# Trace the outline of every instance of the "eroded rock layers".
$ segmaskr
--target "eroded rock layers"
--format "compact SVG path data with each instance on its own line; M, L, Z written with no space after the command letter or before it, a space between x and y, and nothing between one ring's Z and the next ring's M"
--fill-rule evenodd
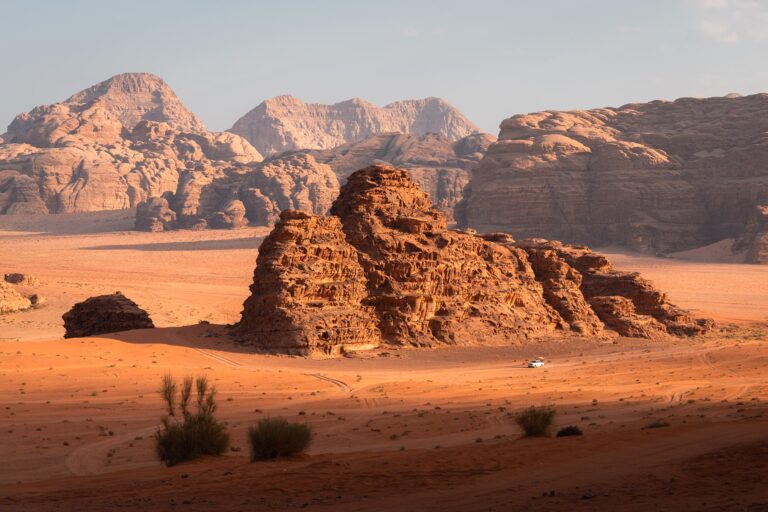
M275 228L260 249L252 286L237 331L245 340L263 349L305 354L331 354L378 345L501 344L540 337L558 330L598 336L605 327L627 336L697 335L711 328L711 322L696 319L668 302L666 296L636 274L616 272L605 258L586 249L537 239L517 243L507 234L478 235L447 229L446 219L404 170L385 166L373 166L350 174L327 218L295 211L284 212Z
M389 133L375 135L359 142L350 143L328 150L311 152L316 159L331 166L342 184L353 171L375 164L388 165L408 170L413 179L423 191L427 192L433 204L445 214L449 221L453 221L455 206L463 196L463 192L470 179L472 171L481 159L488 147L495 139L491 135L476 133L454 141L444 135L432 133L424 135Z
M208 228L238 228L246 225L271 226L276 222L282 210L293 209L321 215L327 212L339 190L338 180L330 166L317 162L311 154L285 153L263 162L217 169L206 169L186 172L181 176L175 193L166 193L163 197L150 199L137 208L135 228L139 230L160 231L181 228L201 229Z
M751 96L701 99L684 98L672 102L660 101L584 111L550 111L511 117L502 123L498 141L492 145L473 174L465 201L456 209L460 223L483 232L506 231L519 238L539 236L574 243L594 245L616 244L648 253L667 253L700 247L725 239L741 239L757 204L768 205L768 94ZM737 249L748 253L752 262L761 249L737 244ZM759 244L764 239L751 237Z
M63 316L65 331L64 338L83 337L136 329L154 328L153 323L147 312L140 308L137 304L117 291L115 294L91 297L82 302L76 304L67 312Z
M197 117L183 105L167 84L158 77L144 73L130 73L117 76L79 93L60 103L38 107L16 117L0 140L0 214L60 213L120 209L133 207L148 198L175 191L180 177L188 171L217 172L246 163L261 161L261 156L247 141L232 133L216 133L207 131Z
M362 304L367 295L364 272L357 261L356 250L347 243L338 218L317 216L294 210L284 210L271 234L263 242L260 249L250 296L246 301L238 330L246 341L262 349L302 355L314 353L337 355L343 352L373 348L379 344L380 337L371 307Z

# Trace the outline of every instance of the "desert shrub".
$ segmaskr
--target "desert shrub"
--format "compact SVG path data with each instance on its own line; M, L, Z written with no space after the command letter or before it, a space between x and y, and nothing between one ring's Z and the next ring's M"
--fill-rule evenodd
M670 425L669 423L663 420L659 419L658 419L644 426L642 429L649 429L660 428L669 427Z
M555 411L552 407L540 407L532 406L516 414L514 418L517 424L523 429L525 436L530 437L539 437L548 435L554 419Z
M577 426L570 425L572 426L567 426L562 428L557 432L556 437L577 436L583 435L582 430Z
M253 426L249 429L249 440L251 448L252 461L292 456L300 454L306 450L312 441L312 432L308 425L301 423L292 423L282 419L265 418L259 421L257 425Z
M162 425L155 434L156 451L160 459L169 466L205 455L221 455L229 446L229 435L225 425L214 418L217 407L215 400L216 388L209 385L206 377L186 377L179 389L172 376L166 375L163 380L160 392L168 412L162 419ZM189 409L193 386L196 392L196 408L194 412Z

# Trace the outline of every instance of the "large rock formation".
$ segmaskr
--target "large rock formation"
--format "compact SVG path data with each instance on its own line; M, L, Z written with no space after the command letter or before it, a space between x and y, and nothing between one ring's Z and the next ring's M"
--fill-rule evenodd
M180 228L202 229L207 228L235 228L247 225L270 226L277 220L282 210L295 209L321 215L327 212L339 189L338 179L329 166L317 162L311 155L285 153L260 163L227 167L222 169L205 168L197 171L189 171L182 175L175 193L138 204L135 228L139 230L158 231Z
M170 88L159 78L143 72L119 75L79 93L60 103L38 107L16 117L0 140L0 214L77 212L129 208L148 198L175 191L181 174L190 170L219 170L239 164L260 161L262 157L248 142L234 134L208 132L196 116L186 109Z
M250 297L246 300L239 328L246 339L262 349L301 355L313 354L336 355L350 351L373 348L379 344L380 337L371 307L361 304L367 295L365 275L357 261L356 250L345 241L339 218L321 217L294 210L285 210L272 232L261 244Z
M540 236L593 245L615 244L650 253L667 253L699 247L727 238L740 237L756 205L768 202L768 94L750 96L701 99L682 98L673 102L657 101L614 108L566 112L550 111L511 117L502 123L498 141L491 146L473 174L466 200L456 210L462 224L483 232L506 231L520 237Z
M605 327L629 336L693 335L705 332L711 325L670 304L664 295L638 276L613 270L606 259L584 248L533 239L517 243L507 234L476 235L447 229L446 217L434 207L405 170L375 165L350 175L331 211L334 216L322 217L300 212L286 212L260 250L252 288L236 331L245 341L263 349L305 354L337 354L349 348L366 348L377 344L429 346L443 344L502 344L544 336L558 330L597 336Z
M328 150L320 150L312 152L316 159L331 166L342 183L353 171L375 164L389 165L408 170L411 176L421 189L428 193L433 203L452 221L454 208L463 195L463 191L469 181L472 170L480 160L489 146L495 139L490 135L478 133L453 141L446 136L432 133L420 136L411 134L385 133L375 135L359 142L350 143Z
M146 311L139 308L137 304L117 291L116 294L96 296L76 304L67 312L63 316L65 331L64 338L83 337L136 329L154 328L153 323Z
M292 96L279 96L263 102L235 122L230 131L245 138L264 155L270 155L290 150L313 149L327 149L353 142L361 141L377 133L392 132L420 135L434 133L443 135L453 142L480 130L448 103L438 98L399 101L381 108L359 99L353 99L332 105L308 104Z

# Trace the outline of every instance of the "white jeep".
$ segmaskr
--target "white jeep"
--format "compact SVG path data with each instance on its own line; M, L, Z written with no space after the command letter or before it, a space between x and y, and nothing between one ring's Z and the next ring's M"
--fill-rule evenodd
M545 363L542 359L536 359L529 361L527 365L528 368L538 368L543 367Z

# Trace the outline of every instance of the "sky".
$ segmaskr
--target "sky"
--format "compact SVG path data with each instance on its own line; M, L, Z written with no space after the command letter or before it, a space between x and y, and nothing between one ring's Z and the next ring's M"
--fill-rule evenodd
M250 1L142 0L117 1L49 0L0 0L0 126L5 127L16 115L40 104L54 103L120 72L143 71L160 75L211 130L224 130L266 98L288 93L308 102L333 103L357 96L380 106L399 100L435 96L448 100L484 130L496 134L501 120L514 114L550 109L575 109L622 105L630 102L768 91L768 0L439 0L313 0Z

